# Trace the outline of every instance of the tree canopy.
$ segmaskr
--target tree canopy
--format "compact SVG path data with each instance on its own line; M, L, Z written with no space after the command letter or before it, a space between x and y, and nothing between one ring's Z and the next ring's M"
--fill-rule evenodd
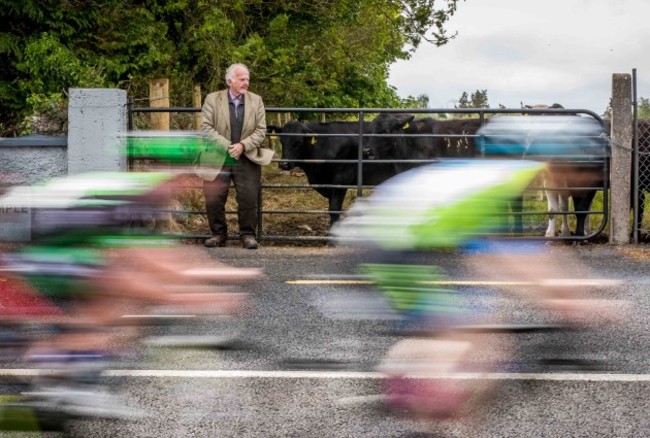
M490 108L488 101L487 90L483 90L477 90L470 95L469 96L467 92L463 92L457 103L456 108Z
M147 80L158 77L169 77L178 95L171 97L174 106L191 106L191 85L198 82L206 93L224 87L225 67L234 62L243 62L250 67L252 79L251 89L263 96L267 106L326 107L397 107L402 102L387 81L389 66L399 59L407 59L422 42L444 45L456 35L447 33L445 26L456 10L457 0L246 0L0 0L0 19L4 25L0 35L0 131L9 132L27 115L64 104L69 87L118 87L127 89L133 98L147 97Z

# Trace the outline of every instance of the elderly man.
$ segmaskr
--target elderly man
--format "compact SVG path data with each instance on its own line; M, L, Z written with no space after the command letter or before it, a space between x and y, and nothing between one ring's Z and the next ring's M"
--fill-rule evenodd
M269 164L273 156L273 150L260 147L265 139L266 125L264 104L260 96L248 91L250 76L248 68L242 64L233 64L227 69L225 77L228 88L208 95L202 108L202 133L210 140L209 145L199 158L197 173L204 181L203 189L205 197L208 222L212 236L204 241L205 247L222 247L226 245L228 233L225 215L225 207L231 182L234 184L238 209L239 236L243 247L247 249L257 249L256 233L258 202L258 197L261 181L261 165Z

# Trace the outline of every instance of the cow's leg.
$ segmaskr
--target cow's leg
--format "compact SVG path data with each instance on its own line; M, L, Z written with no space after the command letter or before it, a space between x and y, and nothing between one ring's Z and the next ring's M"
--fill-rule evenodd
M547 191L548 211L564 212L568 211L568 197L566 194L556 191ZM556 214L549 214L549 223L545 235L547 237L554 237L556 234L558 217L561 217L561 229L560 236L566 237L570 235L567 217L566 215Z
M561 189L567 188L567 184L564 178L552 172L544 174L544 184L547 189L546 193L548 204L548 211L565 212L569 211L569 192ZM569 225L567 216L563 214L549 214L549 224L545 236L548 237L554 237L556 234L558 217L561 217L562 222L560 236L565 237L570 235Z
M549 172L545 172L541 174L543 179L542 183L546 190L544 190L547 200L547 212L554 212L561 211L560 202L561 198L561 194L557 189L559 184L553 174ZM545 233L545 237L556 237L557 229L558 214L549 214L549 219L548 226Z
M558 211L559 207L559 192L551 190L547 190L546 192L547 204L547 212ZM557 225L557 215L553 214L549 214L549 221L547 229L544 237L555 237L556 233ZM547 179L546 183L548 186L549 182Z
M329 200L330 222L330 228L339 220L340 216L340 211L342 211L343 205L344 200L347 193L347 189L332 189L330 195Z
M559 212L569 212L569 194L565 192L558 192L559 208ZM560 236L565 237L570 236L570 231L569 226L568 215L562 215L562 222Z
M596 191L587 191L573 196L575 211L589 211L596 193ZM588 213L576 213L576 236L585 236L591 233L590 225L588 219Z

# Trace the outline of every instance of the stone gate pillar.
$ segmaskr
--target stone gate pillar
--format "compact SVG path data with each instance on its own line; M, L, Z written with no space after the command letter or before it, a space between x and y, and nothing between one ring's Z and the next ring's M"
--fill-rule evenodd
M86 89L74 88L69 90L68 125L68 175L89 171L119 171L126 170L126 148L125 135L127 131L126 114L127 94L125 90L115 89Z
M610 230L609 243L614 244L628 244L630 240L630 204L632 148L631 74L614 74L612 85L612 102L611 129L612 151L610 174L611 191Z

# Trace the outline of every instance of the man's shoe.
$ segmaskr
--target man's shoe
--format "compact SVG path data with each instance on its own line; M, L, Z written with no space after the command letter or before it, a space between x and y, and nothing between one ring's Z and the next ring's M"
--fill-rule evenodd
M241 237L242 247L246 249L256 249L258 248L258 244L254 236L250 235L245 235Z
M204 241L204 246L212 248L213 247L226 247L227 237L222 235L217 235L209 238Z

